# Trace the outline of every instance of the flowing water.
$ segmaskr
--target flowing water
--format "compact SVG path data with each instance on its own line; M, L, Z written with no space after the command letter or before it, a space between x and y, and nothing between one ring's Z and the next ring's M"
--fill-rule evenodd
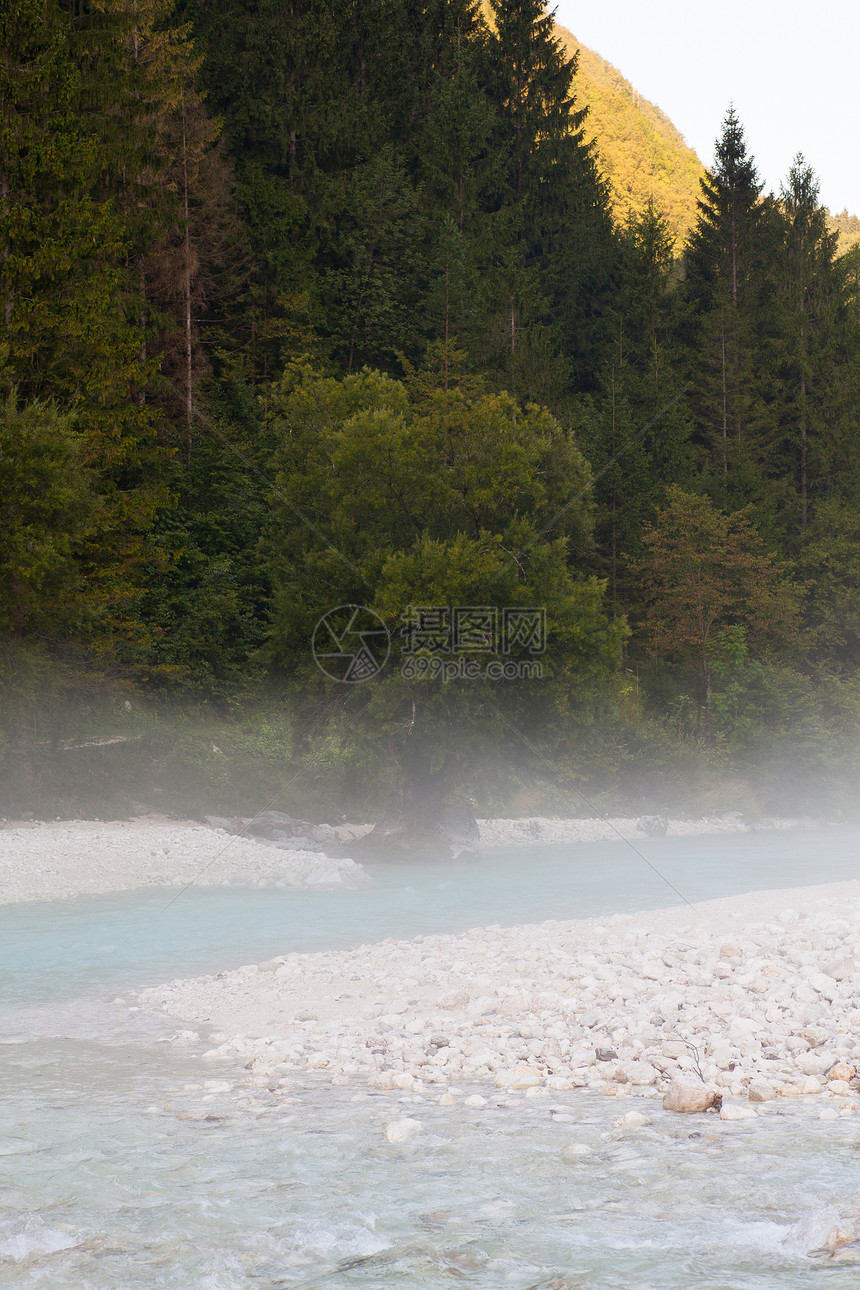
M292 1080L288 1089L247 1088L245 1070L201 1060L206 1036L177 1047L165 1042L175 1029L114 999L169 978L227 968L297 949L320 949L470 926L605 914L676 903L676 898L628 847L602 845L501 850L468 864L376 868L374 888L357 893L313 893L237 888L134 894L0 908L0 1286L79 1290L240 1290L300 1287L562 1287L686 1290L693 1284L730 1290L858 1285L859 1267L809 1258L841 1213L860 1204L860 1124L854 1119L817 1121L818 1106L788 1101L754 1122L670 1116L651 1100L605 1098L582 1091L516 1101L492 1094L482 1110L328 1084L312 1075ZM689 900L860 877L856 831L832 830L647 841L638 848ZM405 1114L423 1121L424 1134L403 1147L384 1142L385 1124ZM612 1127L619 1114L635 1106L652 1120L635 1133Z

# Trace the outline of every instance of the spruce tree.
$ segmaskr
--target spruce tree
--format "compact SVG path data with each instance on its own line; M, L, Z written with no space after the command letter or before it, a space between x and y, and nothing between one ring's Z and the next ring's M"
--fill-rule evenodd
M622 231L622 284L614 314L613 342L600 375L601 388L574 417L578 432L595 474L597 552L601 568L607 574L614 604L636 605L636 579L631 575L631 560L641 554L642 529L654 520L658 507L664 502L667 487L691 477L694 467L691 421L673 339L677 299L673 239L662 216L650 205Z
M846 340L851 329L845 302L843 274L836 260L838 234L828 231L826 209L820 205L818 180L800 153L795 159L780 193L780 209L784 223L783 281L780 294L778 376L776 409L780 431L779 453L774 464L791 484L794 505L788 507L784 522L805 532L809 524L811 499L825 492L829 465L832 460L831 446L846 428L846 420L854 431L857 419L846 396Z
M734 108L729 108L716 149L715 167L702 178L698 220L685 252L685 292L689 311L684 331L692 389L691 398L700 440L710 455L719 495L739 502L754 495L757 465L768 449L768 420L758 369L764 341L771 326L768 310L776 280L779 232L772 201L762 199L762 185Z
M541 0L491 0L495 27L489 47L493 68L491 96L498 106L498 124L492 144L501 162L488 205L497 226L493 270L497 301L496 332L497 362L507 350L506 368L525 394L555 400L571 382L587 388L608 338L603 323L616 260L606 187L599 176L594 154L582 134L587 110L576 106L574 90L576 59L567 57Z

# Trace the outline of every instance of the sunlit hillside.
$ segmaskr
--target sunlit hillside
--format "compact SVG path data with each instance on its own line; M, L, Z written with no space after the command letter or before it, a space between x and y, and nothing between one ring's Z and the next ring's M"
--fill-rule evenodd
M611 185L614 210L620 221L642 209L650 199L662 211L675 235L682 240L694 222L703 164L669 119L659 108L639 94L617 69L599 55L582 44L565 28L557 27L558 34L571 54L578 52L577 98L580 106L589 106L586 133L595 140L604 172Z

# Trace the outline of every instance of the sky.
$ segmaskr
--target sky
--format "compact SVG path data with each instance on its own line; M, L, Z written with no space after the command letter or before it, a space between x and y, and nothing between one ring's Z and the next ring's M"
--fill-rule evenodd
M846 0L812 3L806 0L723 0L723 4L695 0L556 0L556 20L618 69L637 91L662 109L706 165L710 165L726 108L733 102L766 189L776 191L799 150L819 176L822 202L833 210L860 214L860 93L857 86L860 51L860 4Z

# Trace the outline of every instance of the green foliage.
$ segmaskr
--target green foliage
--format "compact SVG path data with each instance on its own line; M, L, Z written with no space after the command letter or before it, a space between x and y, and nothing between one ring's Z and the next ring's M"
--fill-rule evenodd
M584 136L594 139L600 167L610 186L612 211L617 222L622 226L652 204L662 215L673 236L683 243L695 223L702 163L662 111L639 94L612 65L581 43L565 28L555 28L569 54L578 54L577 79L580 102L588 107Z
M275 590L271 651L279 666L313 689L310 643L314 626L324 614L342 604L364 603L380 615L393 636L390 669L355 700L315 676L321 704L355 704L361 715L351 738L389 744L403 769L417 746L429 765L451 760L455 730L462 752L501 733L507 720L532 729L578 703L577 685L585 675L605 673L614 666L624 631L605 618L601 583L578 570L590 529L588 468L571 439L547 411L533 405L521 410L509 396L407 386L370 370L336 381L305 370L290 372L270 402L282 442L268 549ZM445 681L431 676L417 680L396 674L403 657L402 626L407 610L414 606L546 607L548 644L543 681Z
M184 769L197 797L231 792L244 766L261 787L310 757L321 793L377 803L382 780L461 775L488 802L548 789L551 765L610 794L638 761L649 761L652 786L696 754L697 774L797 742L824 767L829 737L845 750L856 720L860 635L856 565L860 427L860 251L843 249L853 221L822 209L814 173L798 156L778 197L764 195L738 118L730 111L707 175L659 111L553 23L540 0L354 0L338 5L249 0L106 0L84 5L22 0L0 12L0 340L2 348L0 607L0 751L8 781L32 796L42 773L65 793L69 722L127 724L153 792ZM402 614L419 605L544 608L550 628L541 681L406 676ZM312 662L308 642L320 614L341 603L366 603L395 631L387 673L365 687L332 687ZM175 741L92 697L101 685L135 688L198 708ZM267 669L291 711L279 721L262 716ZM88 745L74 748L96 781L110 769ZM534 662L522 642L506 661Z
M54 404L34 402L20 408L14 388L0 409L0 516L2 520L2 541L0 545L0 631L21 638L39 631L66 630L81 623L80 572L74 556L98 519L91 477L84 467L81 443L70 416L60 414Z

